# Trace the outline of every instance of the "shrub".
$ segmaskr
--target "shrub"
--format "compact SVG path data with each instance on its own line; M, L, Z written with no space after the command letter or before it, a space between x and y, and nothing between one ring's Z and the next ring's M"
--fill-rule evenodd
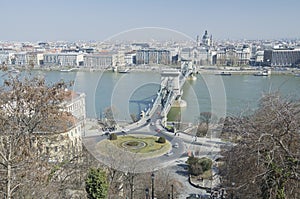
M207 127L202 124L199 124L197 128L196 136L199 137L205 137L207 135L208 129Z
M89 199L90 198L107 198L109 185L107 178L106 172L100 168L91 168L89 171L87 176L85 180L85 188Z
M166 143L166 141L165 137L159 137L157 142L160 143Z
M212 165L212 160L204 157L200 159L199 160L199 161L201 165L204 172L210 169L211 169Z
M203 174L203 172L204 172L202 167L200 163L198 162L189 166L189 173L196 176Z
M193 175L199 175L206 171L211 169L212 165L212 160L204 157L205 158L189 157L187 161L187 163L189 166L189 172Z
M109 137L110 140L117 140L117 135L115 133L111 133Z

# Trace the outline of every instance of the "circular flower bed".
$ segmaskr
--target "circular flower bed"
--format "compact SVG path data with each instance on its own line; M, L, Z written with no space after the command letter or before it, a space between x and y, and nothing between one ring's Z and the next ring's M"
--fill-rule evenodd
M122 143L121 146L128 149L133 149L137 150L135 149L140 149L147 146L148 145L144 142L142 141L138 141L132 140L134 141L127 141Z

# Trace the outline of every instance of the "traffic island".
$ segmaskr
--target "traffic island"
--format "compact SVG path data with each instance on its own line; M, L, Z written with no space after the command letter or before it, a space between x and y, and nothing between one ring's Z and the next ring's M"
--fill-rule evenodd
M106 153L110 154L111 151L107 151L107 148L112 148L113 146L116 150L120 150L124 152L128 152L136 154L141 158L151 158L160 156L165 154L169 151L170 151L172 146L170 142L166 140L165 143L158 143L159 137L155 136L136 135L132 136L133 135L128 135L126 136L120 136L115 140L103 140L97 143L97 150L101 153L105 155Z

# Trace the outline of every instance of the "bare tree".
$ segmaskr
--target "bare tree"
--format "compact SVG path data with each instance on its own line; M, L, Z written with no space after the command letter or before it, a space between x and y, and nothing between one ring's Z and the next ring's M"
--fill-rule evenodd
M207 133L209 129L209 126L213 123L217 121L217 116L214 114L210 112L201 112L199 118L199 125L198 123L197 131L196 135L199 137L200 136L205 136Z
M4 85L1 87L0 98L1 113L0 116L0 176L1 182L0 191L4 198L12 198L15 193L30 184L34 184L39 180L46 179L48 174L47 170L48 166L47 157L40 154L37 148L33 147L34 132L43 130L46 127L55 127L57 120L63 115L61 104L63 97L63 92L67 85L62 82L47 86L44 79L36 78L26 78L22 79L18 76L13 76L9 75L8 79L4 81Z
M105 109L104 112L104 121L105 127L112 128L114 128L115 127L117 123L115 119L115 117L116 111L114 107L109 107Z
M299 149L300 147L300 107L299 102L292 101L287 98L282 98L276 93L264 96L261 101L259 109L252 115L233 120L234 130L239 134L241 138L236 145L224 153L225 159L225 164L221 171L223 178L223 185L228 188L230 195L242 198L285 199L288 198L298 198L300 193L299 191L300 183L299 173L300 153Z

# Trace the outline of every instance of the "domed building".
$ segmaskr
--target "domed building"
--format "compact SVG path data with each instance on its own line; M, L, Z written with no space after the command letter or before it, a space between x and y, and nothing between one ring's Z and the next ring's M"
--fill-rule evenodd
M201 45L203 46L207 46L208 47L212 46L212 35L209 36L207 30L205 30L205 32L202 38L202 42Z

